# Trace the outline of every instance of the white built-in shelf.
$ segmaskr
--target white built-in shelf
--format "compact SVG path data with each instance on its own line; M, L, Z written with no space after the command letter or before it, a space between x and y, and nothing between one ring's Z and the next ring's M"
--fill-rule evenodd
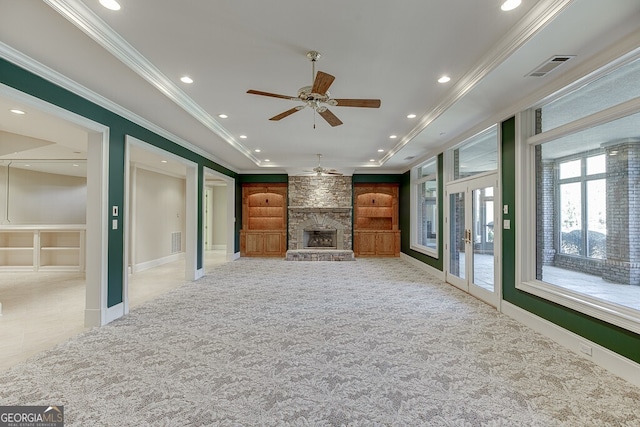
M50 270L61 271L85 271L85 225L0 225L0 270L31 271Z

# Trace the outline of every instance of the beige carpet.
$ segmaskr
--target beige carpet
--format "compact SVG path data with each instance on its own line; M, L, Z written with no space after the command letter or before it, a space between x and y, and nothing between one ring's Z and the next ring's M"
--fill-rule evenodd
M360 259L355 262L287 262L279 260L245 259L222 265L201 280L187 284L133 310L128 316L102 328L88 331L1 374L0 401L2 405L64 405L66 426L151 426L282 426L638 426L640 418L640 390L501 314L490 307L398 259Z

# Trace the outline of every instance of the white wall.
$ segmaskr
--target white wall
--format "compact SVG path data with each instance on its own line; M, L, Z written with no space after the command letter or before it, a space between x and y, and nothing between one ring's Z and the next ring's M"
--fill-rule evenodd
M212 229L212 239L211 244L216 248L226 247L227 233L227 190L226 186L212 186L212 216L213 220Z
M27 224L31 225L52 224L86 224L86 203L87 197L86 178L46 173L11 167L9 173L9 184L7 188L7 167L3 165L0 169L0 223L16 225ZM7 222L7 191L9 191L8 205L9 205Z
M182 231L182 250L185 251L186 223L185 219L186 193L185 180L140 168L136 168L135 179L132 183L135 187L130 194L135 194L135 199L131 201L135 218L135 228L132 232L132 237L135 241L135 253L133 258L135 265L171 256L171 232Z

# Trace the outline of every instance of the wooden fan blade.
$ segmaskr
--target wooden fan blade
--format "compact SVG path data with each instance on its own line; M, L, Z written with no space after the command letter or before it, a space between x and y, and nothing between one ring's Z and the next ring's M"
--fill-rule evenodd
M321 71L318 71L315 78L311 92L319 94L324 95L331 85L335 79L335 77Z
M290 100L298 100L298 98L286 95L282 95L278 94L265 92L254 90L248 90L247 93L257 95L272 97Z
M298 107L295 107L291 109L277 115L269 119L270 120L274 121L278 121L300 110Z
M318 113L333 127L343 124L343 122L334 115L330 110L326 109L325 111Z
M378 108L379 108L382 102L378 99L335 99L337 106L350 107Z

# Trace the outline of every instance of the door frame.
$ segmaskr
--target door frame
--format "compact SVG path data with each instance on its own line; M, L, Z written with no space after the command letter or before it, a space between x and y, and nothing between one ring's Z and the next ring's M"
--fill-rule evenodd
M501 229L499 222L500 215L499 206L501 206L501 195L497 171L491 171L445 184L444 205L445 226L444 230L444 258L443 269L445 281L454 286L495 307L499 310L502 297L501 262L501 245L494 245L494 293L472 283L473 247L465 249L465 278L463 279L449 273L451 258L450 246L451 231L450 227L452 215L448 196L453 193L465 192L465 228L471 228L468 223L472 216L472 208L473 204L472 195L473 190L494 186L494 242L501 242ZM465 244L470 246L472 242Z

